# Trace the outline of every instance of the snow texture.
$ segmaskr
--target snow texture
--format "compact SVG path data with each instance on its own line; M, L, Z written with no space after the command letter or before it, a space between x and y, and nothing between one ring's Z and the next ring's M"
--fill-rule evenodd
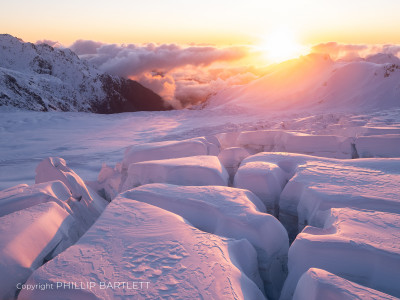
M1 191L0 192L0 217L17 211L22 210L41 203L52 201L57 203L60 207L64 208L67 212L72 213L68 203L72 196L69 189L61 181L50 181L52 182L47 182L30 186L23 184Z
M348 208L333 208L323 227L319 228L308 226L299 234L289 250L289 259L288 263L289 273L282 291L281 299L291 299L297 284L302 274L312 267L320 268L361 285L398 297L400 296L400 288L398 284L400 277L399 269L400 263L400 245L398 241L400 237L400 215L392 213L365 210L361 211Z
M205 185L215 185L226 186L228 185L229 175L216 156L204 155L200 156L195 156L171 159L147 161L130 164L128 170L126 179L122 187L121 192L138 186L150 183L167 183L179 185L194 185L198 186Z
M51 283L55 286L57 282L78 284L78 289L61 287L57 289L42 291L38 289L32 291L22 290L19 296L20 300L29 299L114 299L132 297L151 299L159 298L188 299L265 299L261 291L262 285L258 272L255 250L247 240L234 240L220 237L200 231L186 223L181 217L157 207L118 196L111 202L99 219L77 243L34 272L26 284ZM141 288L136 289L122 288L122 282L128 282L132 288L132 282L149 282ZM80 289L80 282L85 283L92 282L96 285L90 289ZM101 282L114 286L119 283L119 288L100 288Z
M16 296L18 283L24 283L35 269L39 267L46 261L51 259L77 241L78 237L78 229L76 226L74 218L56 203L52 201L44 203L41 203L7 215L0 218L0 299L12 299Z
M302 275L297 285L293 298L293 300L317 300L321 299L328 300L333 300L337 299L346 300L360 299L367 300L394 300L399 298L397 298L352 282L321 269L314 268L310 268L307 272Z
M252 193L246 190L225 187L211 186L198 187L194 186L177 186L165 184L148 184L123 193L121 197L151 204L180 215L198 229L221 236L239 239L247 239L257 250L258 263L260 274L263 280L266 293L269 299L278 299L286 274L287 254L289 243L287 233L283 226L273 216L263 213L265 207L259 199Z

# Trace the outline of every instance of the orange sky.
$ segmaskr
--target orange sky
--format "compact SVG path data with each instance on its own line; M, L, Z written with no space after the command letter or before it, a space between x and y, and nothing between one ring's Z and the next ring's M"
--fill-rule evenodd
M173 0L151 0L147 1L129 0L119 0L115 1L97 0L80 1L74 0L62 2L58 1L42 0L32 1L22 0L20 1L4 1L0 14L0 27L3 33L9 33L31 42L43 39L56 40L67 46L78 39L88 39L111 43L208 43L220 45L243 44L256 44L283 27L294 33L298 43L305 45L331 41L350 43L400 43L400 19L397 14L400 9L400 1L394 0L349 0L323 1L318 0L276 1L252 0L243 1L231 0L205 0L201 1Z

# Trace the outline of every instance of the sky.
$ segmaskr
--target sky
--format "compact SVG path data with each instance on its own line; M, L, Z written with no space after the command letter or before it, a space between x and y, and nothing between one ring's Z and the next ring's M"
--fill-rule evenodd
M2 31L32 42L43 39L56 40L67 46L80 38L112 43L188 43L225 45L246 44L256 44L269 35L282 28L288 29L294 33L299 43L307 45L332 41L344 43L400 43L400 19L398 15L400 8L400 0L341 0L329 1L313 0L277 1L255 0L240 1L236 0L204 0L200 1L182 0L118 0L112 1L104 0L66 1L42 0L19 0L15 1L2 1L0 15L0 27Z
M184 0L87 0L83 1L25 0L6 1L2 0L0 14L0 33L7 33L20 38L26 42L47 43L53 46L69 47L82 58L88 60L103 71L138 81L178 107L203 101L210 95L232 85L245 84L264 75L267 66L314 52L328 54L334 59L352 59L380 52L400 55L400 19L398 15L400 8L400 0L291 0L268 1L264 0L204 0L200 1Z

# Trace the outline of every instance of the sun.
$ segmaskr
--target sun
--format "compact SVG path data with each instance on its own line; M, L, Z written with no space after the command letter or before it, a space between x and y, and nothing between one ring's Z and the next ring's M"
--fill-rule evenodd
M298 43L295 35L293 31L286 29L281 28L273 31L264 38L262 40L258 48L262 53L263 56L268 62L277 63L290 59L295 58L305 53L306 51L305 47Z

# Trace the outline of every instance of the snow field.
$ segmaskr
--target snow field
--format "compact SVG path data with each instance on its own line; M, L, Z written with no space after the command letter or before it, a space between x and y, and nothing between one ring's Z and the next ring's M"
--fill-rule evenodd
M289 243L286 230L278 220L272 216L264 213L265 207L261 201L250 191L228 187L212 186L177 186L166 184L147 184L121 194L121 197L147 203L164 209L181 216L198 229L221 236L239 239L246 239L253 245L257 252L259 271L264 284L266 294L269 299L278 299L286 274L287 254Z
M262 282L258 274L256 252L247 240L233 240L206 233L191 226L179 216L152 205L127 199L120 195L112 201L97 221L77 243L34 272L26 284L47 283L56 285L56 281L69 282L95 282L93 289L70 289L21 291L19 299L51 299L58 298L91 299L112 299L131 296L150 299L160 297L167 298L198 299L264 299L262 292ZM140 282L147 281L149 286L134 290L118 288L100 289L99 282Z

